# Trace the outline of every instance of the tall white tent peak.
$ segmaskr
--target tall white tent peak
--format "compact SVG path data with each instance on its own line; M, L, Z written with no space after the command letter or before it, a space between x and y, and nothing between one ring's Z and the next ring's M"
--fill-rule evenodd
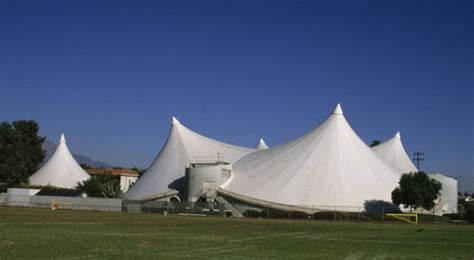
M257 145L256 149L259 150L264 150L269 148L268 146L262 138L260 138Z
M300 137L266 150L248 154L232 164L233 180L225 189L231 192L252 198L289 205L341 205L358 207L362 208L364 201L373 199L382 200L389 200L391 192L397 184L399 175L374 154L353 130L343 115L339 104L333 113L321 124Z
M343 115L343 113L340 103L338 103L333 112L333 114Z
M177 118L173 116L172 119L172 125L176 125L181 123L180 122Z
M60 141L58 142L62 143L66 143L66 140L64 135L62 132L60 139Z
M417 169L412 162L403 146L401 138L400 132L397 132L394 137L391 138L387 141L371 148L372 151L389 166L396 171L400 175L404 173L413 172L417 171Z
M395 135L394 138L400 139L401 141L401 135L399 130Z

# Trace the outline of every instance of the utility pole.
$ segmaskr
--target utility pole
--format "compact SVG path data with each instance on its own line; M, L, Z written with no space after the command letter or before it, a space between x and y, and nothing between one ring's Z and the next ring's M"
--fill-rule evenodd
M458 188L457 186L458 190L458 193L461 193L462 196L461 187L461 177L459 174L456 179L455 177L456 181L457 179L457 184ZM458 196L459 198L459 195Z
M425 160L424 158L425 154L422 152L414 152L414 156L413 161L415 161L417 166L417 169L420 170L420 162Z

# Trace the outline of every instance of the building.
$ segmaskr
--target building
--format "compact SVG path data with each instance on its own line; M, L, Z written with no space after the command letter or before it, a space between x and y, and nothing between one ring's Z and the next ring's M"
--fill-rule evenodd
M187 128L173 117L170 133L163 147L149 168L124 197L131 201L146 201L176 197L193 202L202 199L210 201L221 196L253 206L311 213L338 208L345 211L365 211L366 201L391 201L391 193L397 185L401 174L408 170L416 170L406 154L400 141L393 140L372 149L362 141L346 119L339 103L325 120L303 135L285 143L269 148L263 140L259 141L256 149L228 144L205 137ZM447 180L442 184L449 183L449 188L442 192L445 203L457 183ZM445 206L439 204L438 214L454 211L452 204ZM434 178L441 179L440 175L430 175ZM401 139L398 134L395 138Z
M111 168L91 168L86 170L90 175L110 174L115 176L119 176L120 185L120 189L123 193L127 192L132 185L136 182L139 176L139 173L133 170L119 168L121 169Z

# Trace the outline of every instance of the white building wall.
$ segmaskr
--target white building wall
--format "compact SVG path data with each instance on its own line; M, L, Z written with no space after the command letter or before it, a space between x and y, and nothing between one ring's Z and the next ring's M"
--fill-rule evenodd
M128 191L131 185L132 185L136 182L138 178L137 177L127 176L122 176L124 175L120 176L120 191L124 193Z

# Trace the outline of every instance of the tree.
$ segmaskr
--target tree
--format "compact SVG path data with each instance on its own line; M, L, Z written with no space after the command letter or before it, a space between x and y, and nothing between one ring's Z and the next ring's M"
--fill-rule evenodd
M89 164L84 163L80 163L81 168L85 170L90 169L91 169L91 166L87 165Z
M370 143L370 147L373 147L379 145L381 143L380 140L373 140L371 144Z
M45 151L41 149L45 138L38 135L39 127L34 120L23 121L14 121L11 125L7 122L2 122L0 125L0 183L5 183L9 186L27 181L28 177L35 172L45 156Z
M403 204L405 207L409 207L411 211L411 209L416 209L421 207L427 210L431 210L435 205L434 201L438 198L442 186L440 182L436 180L429 178L425 172L419 172L404 174L400 177L399 183L399 187L395 188L392 192L392 202L397 205Z
M43 160L46 154L46 152L42 149L42 145L47 137L42 137L38 135L39 129L40 129L38 123L32 120L21 120L19 121L14 121L13 126L20 137L22 147L25 153L26 153L24 159L28 168L29 173L32 174L36 171Z
M135 166L130 169L138 173L140 178L146 170L147 169L143 169Z
M114 198L118 198L121 193L120 189L119 176L114 175L110 174L98 174L92 176L87 180L77 185L76 190L81 192L85 192L89 197Z
M465 201L464 199L460 199L458 202L459 207L460 206L458 214L461 214L463 220L467 220L470 222L474 223L474 202L472 201Z

